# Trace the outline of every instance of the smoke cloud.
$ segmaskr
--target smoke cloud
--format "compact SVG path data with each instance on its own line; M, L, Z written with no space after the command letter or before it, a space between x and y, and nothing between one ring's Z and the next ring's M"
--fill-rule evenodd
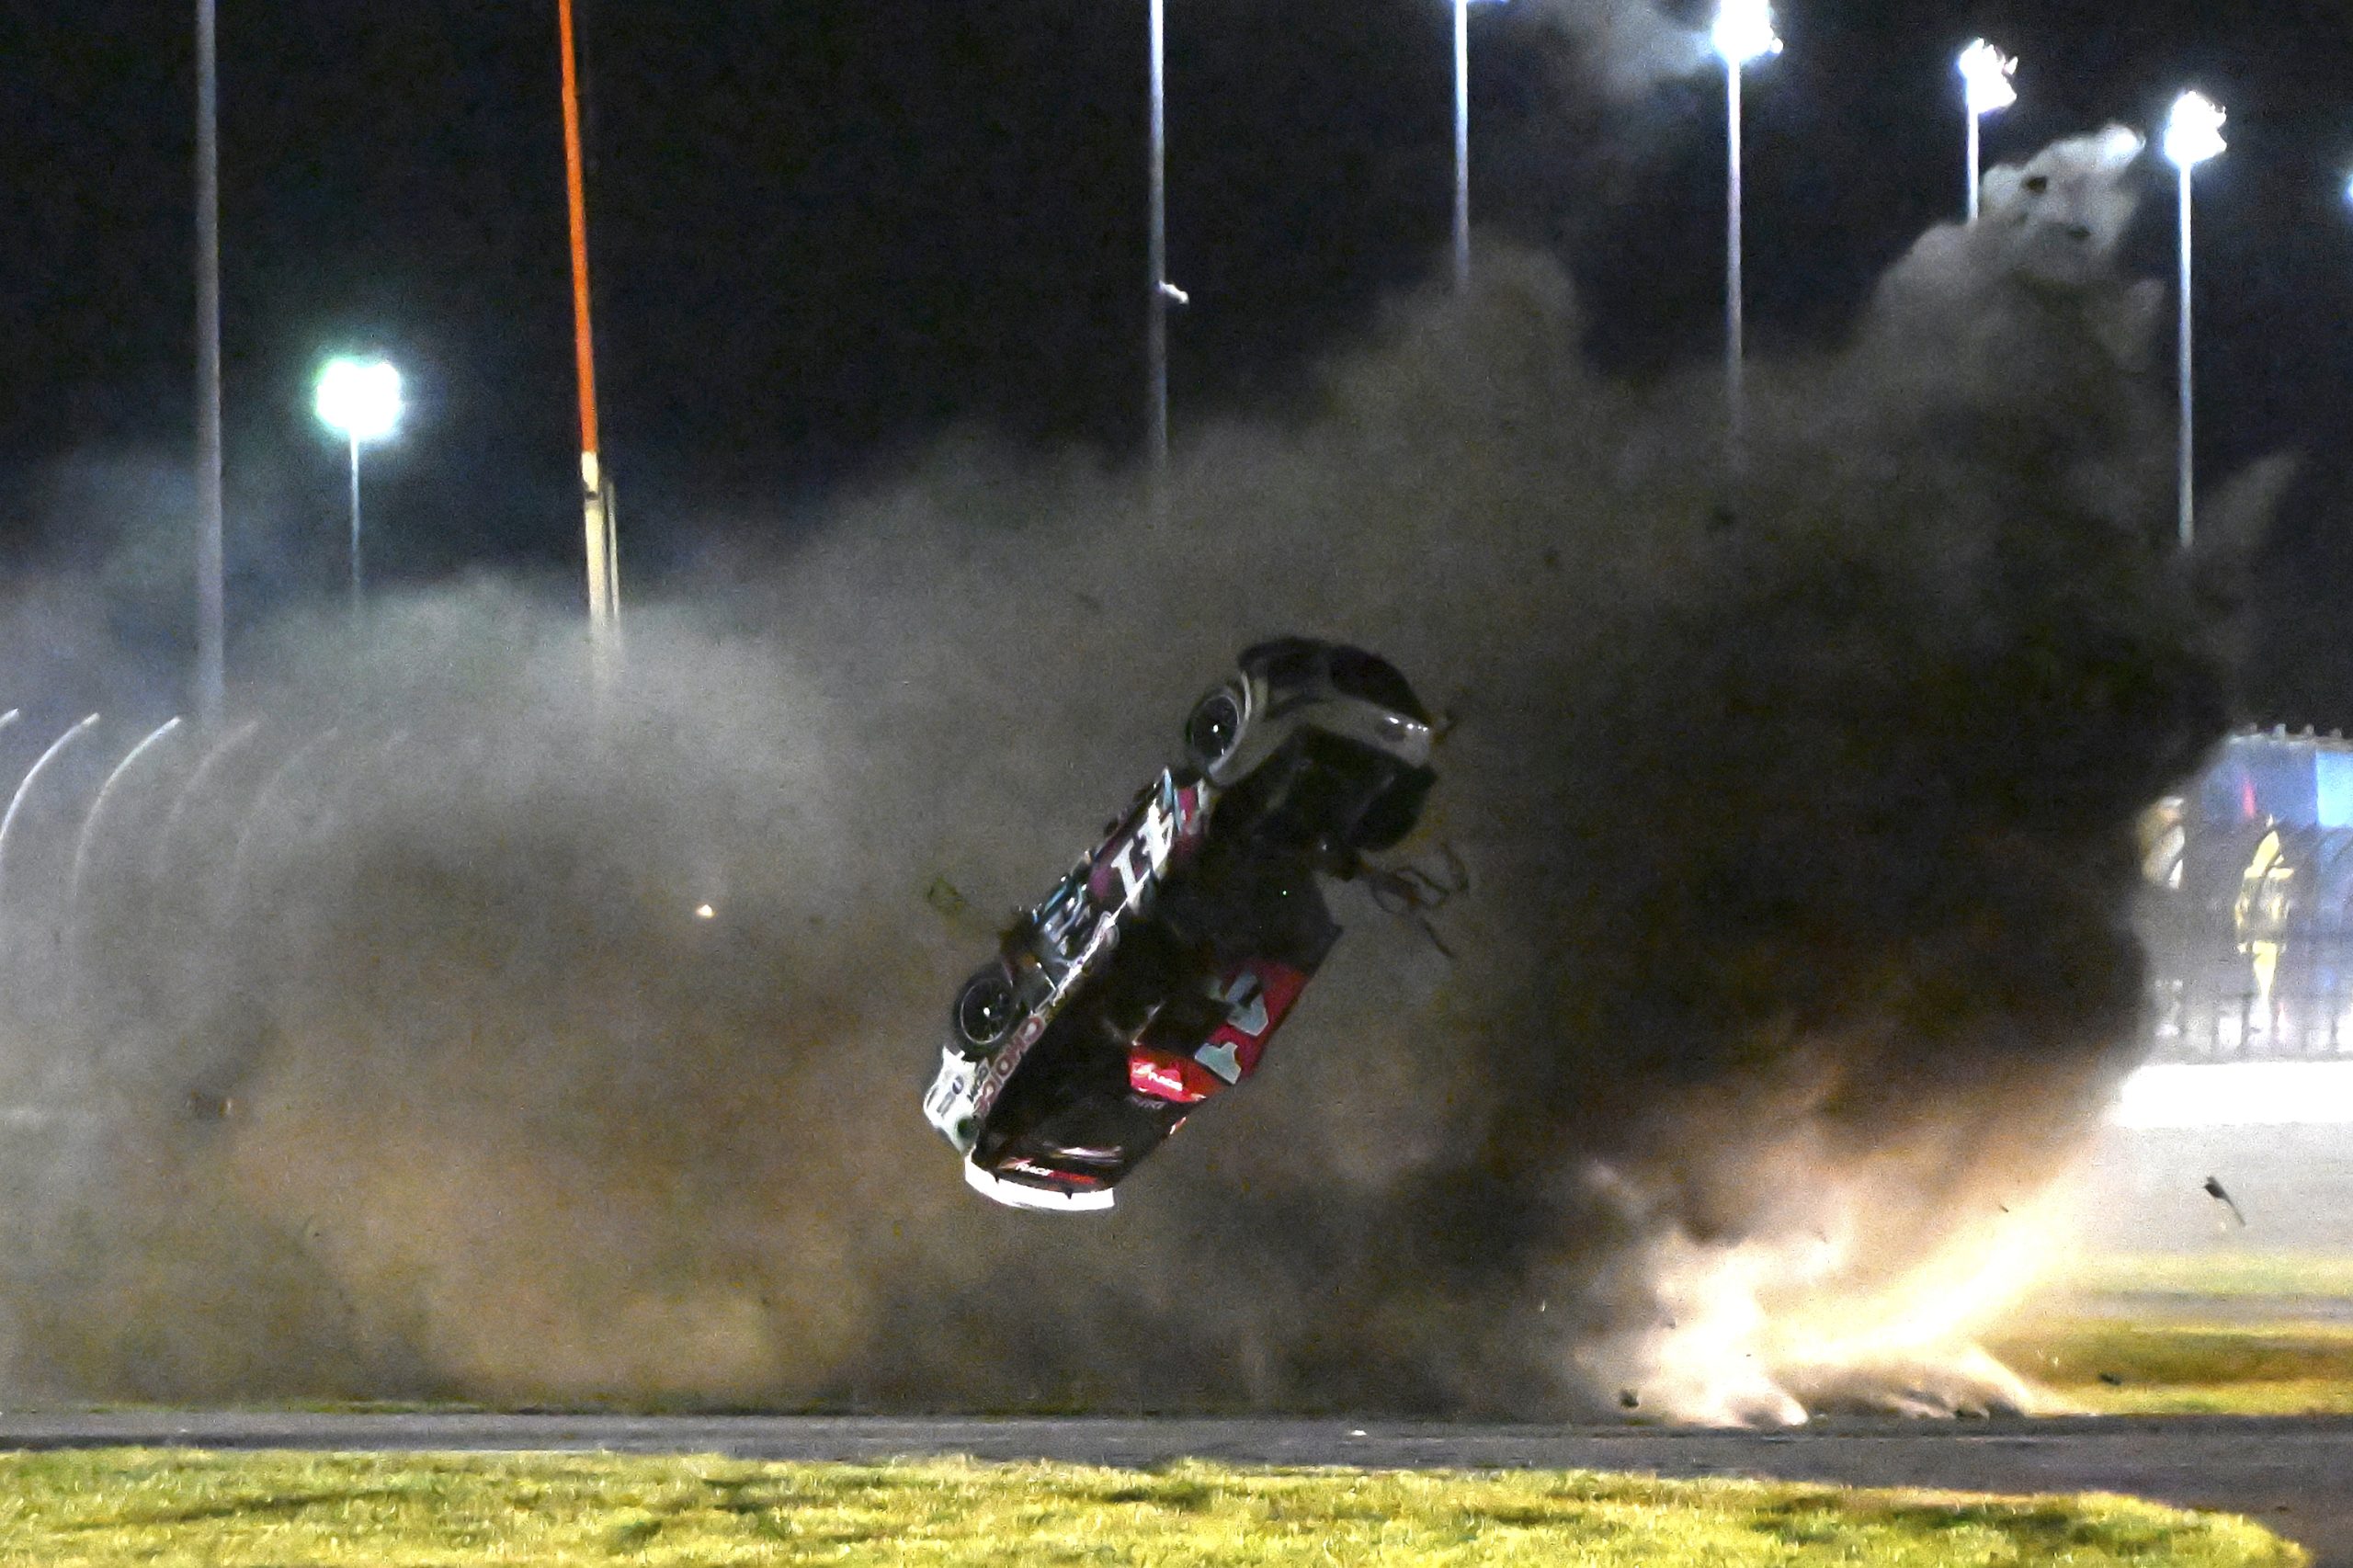
M1704 26L1685 26L1665 12L1654 0L1526 0L1515 9L1564 43L1583 79L1611 103L1623 103L1642 97L1663 84L1694 74L1713 60Z
M632 621L612 680L597 682L568 613L491 583L277 629L237 728L164 736L86 807L145 726L100 727L0 846L9 915L3 1351L17 1392L204 1399L294 1393L857 1406L1278 1407L1771 1420L1852 1399L1945 1406L2029 1397L2001 1369L1944 1353L1936 1387L1916 1368L1934 1266L1979 1278L2131 1056L2142 978L2129 918L2135 818L2225 727L2230 654L2218 574L2264 512L2268 472L2213 502L2200 558L2166 549L2165 450L2145 370L2153 301L2113 267L2131 187L2120 142L2063 143L1994 199L1980 230L1934 232L1892 273L1847 349L1753 369L1755 464L1738 486L1720 470L1721 385L1705 375L1613 383L1582 363L1576 301L1552 263L1497 249L1469 297L1414 296L1327 370L1318 406L1286 429L1227 426L1188 445L1164 516L1116 474L1013 467L951 447L913 479L844 504L791 554L729 553ZM1334 896L1347 935L1252 1085L1203 1111L1096 1222L1013 1215L973 1199L917 1110L953 984L1171 748L1186 706L1250 640L1290 631L1378 648L1453 721L1432 811L1404 855L1459 854L1473 887L1439 917L1452 957L1347 888Z

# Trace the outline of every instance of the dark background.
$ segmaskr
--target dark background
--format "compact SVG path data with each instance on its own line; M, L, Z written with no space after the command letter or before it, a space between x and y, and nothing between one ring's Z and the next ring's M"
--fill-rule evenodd
M1145 0L1000 0L997 4L583 0L605 449L623 488L630 568L641 585L730 530L792 530L832 488L888 474L927 438L961 421L1024 445L1132 457L1141 426ZM233 618L337 581L343 455L308 414L311 372L332 348L379 348L408 375L413 411L399 438L367 456L371 566L382 578L429 581L475 565L568 572L577 551L576 457L553 0L452 0L398 7L354 0L223 0L220 36ZM2244 7L2153 0L2128 7L1811 1L1779 7L1788 52L1749 77L1751 339L1757 347L1835 337L1881 268L1961 199L1957 46L1982 31L2024 57L2019 107L1987 122L1989 162L2117 118L2152 129L2181 85L2199 84L2230 108L2233 152L2200 174L2200 460L2209 476L2269 449L2311 455L2262 569L2254 712L2268 720L2353 725L2353 663L2336 610L2353 581L2353 25L2341 0ZM0 547L19 563L93 561L137 513L160 540L147 574L169 586L186 512L192 420L192 6L147 0L8 1L0 28ZM1451 67L1448 0L1169 0L1171 275L1193 298L1173 324L1176 421L1292 405L1314 357L1442 263L1450 199ZM1474 204L1483 223L1560 252L1587 290L1596 357L1637 376L1718 350L1722 88L1712 72L1616 103L1584 89L1540 5L1514 0L1473 12ZM2149 202L2131 248L2137 267L2170 275L2172 209ZM1707 5L1670 7L1696 28Z

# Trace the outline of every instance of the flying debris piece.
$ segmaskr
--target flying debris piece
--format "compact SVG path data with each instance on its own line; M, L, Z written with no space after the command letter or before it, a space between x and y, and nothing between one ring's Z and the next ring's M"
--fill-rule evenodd
M2203 1184L2205 1193L2223 1205L2239 1226L2245 1228L2247 1222L2242 1210L2216 1177L2210 1176Z
M1115 1187L1206 1100L1254 1074L1268 1041L1342 933L1324 903L1320 878L1375 877L1395 908L1416 917L1459 888L1453 881L1375 872L1361 857L1392 847L1413 829L1433 783L1431 721L1403 676L1383 659L1355 648L1287 638L1245 650L1233 677L1200 699L1185 724L1183 761L1162 771L1057 884L1000 937L998 954L956 994L938 1069L923 1098L926 1117L964 1158L965 1181L983 1196L1015 1208L1060 1212L1108 1210Z
M969 903L956 887L944 877L936 877L924 893L926 903L938 913L951 920L965 914L970 908Z
M1374 903L1386 913L1406 916L1440 953L1451 960L1454 956L1427 917L1470 888L1470 875L1459 854L1450 845L1442 846L1443 869L1438 873L1414 865L1394 870L1367 870L1361 874Z

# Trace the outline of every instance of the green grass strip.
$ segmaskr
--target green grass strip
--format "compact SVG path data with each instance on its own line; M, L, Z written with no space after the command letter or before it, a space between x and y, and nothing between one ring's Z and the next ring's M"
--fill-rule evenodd
M2012 1324L1988 1342L1994 1354L2086 1412L2118 1415L2224 1414L2228 1415L2353 1415L2353 1324L2258 1321L2239 1324L2046 1317Z
M1052 1568L1056 1565L1363 1564L1733 1568L1748 1564L2177 1564L2193 1567L2304 1562L2302 1552L2245 1521L2111 1497L2021 1498L1549 1472L1454 1474L1234 1469L1188 1462L1148 1473L1052 1465L929 1461L864 1465L779 1465L703 1459L553 1456L232 1454L119 1449L0 1457L0 1563L61 1568L473 1568L477 1565L904 1564L913 1568Z
M2353 1256L2334 1253L2217 1253L2148 1255L2092 1255L2075 1261L2052 1282L2054 1289L2097 1294L2135 1293L2207 1297L2247 1296L2353 1298Z

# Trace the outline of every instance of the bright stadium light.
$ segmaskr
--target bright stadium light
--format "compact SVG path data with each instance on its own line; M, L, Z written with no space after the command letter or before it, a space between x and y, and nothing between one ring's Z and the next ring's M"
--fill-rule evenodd
M1721 58L1734 68L1781 52L1784 45L1775 31L1769 0L1722 0L1711 33L1711 44Z
M2226 120L2226 112L2204 95L2194 90L2183 93L2173 107L2163 136L2164 155L2179 168L2189 170L2228 149L2221 131Z
M2194 386L2192 264L2193 176L2198 165L2227 150L2222 132L2226 112L2200 92L2188 91L2177 98L2168 118L2162 142L2165 156L2177 167L2179 212L2178 353L2179 423L2177 458L2177 515L2179 544L2187 551L2193 543L2195 515L2194 486Z
M2012 80L2018 68L2018 61L1982 38L1970 44L1959 56L1958 68L1966 84L1968 110L1974 117L1995 112L2016 104L2018 94Z
M2016 104L2018 94L2012 80L2018 68L2018 62L1981 37L1961 51L1956 66L1965 84L1967 114L1968 221L1972 224L1978 220L1982 173L1982 119Z
M355 611L360 607L363 591L359 468L361 444L383 438L392 433L403 412L402 383L398 370L383 360L339 357L328 362L318 378L314 407L320 421L347 440L349 453L350 497L350 594Z
M380 440L392 433L402 412L401 379L395 368L381 360L339 358L330 360L318 376L315 410L323 424L352 442Z
M1780 53L1784 44L1775 32L1769 0L1721 0L1710 39L1725 65L1727 86L1728 162L1726 319L1727 467L1736 483L1745 468L1745 294L1743 272L1742 117L1742 73L1746 63Z

